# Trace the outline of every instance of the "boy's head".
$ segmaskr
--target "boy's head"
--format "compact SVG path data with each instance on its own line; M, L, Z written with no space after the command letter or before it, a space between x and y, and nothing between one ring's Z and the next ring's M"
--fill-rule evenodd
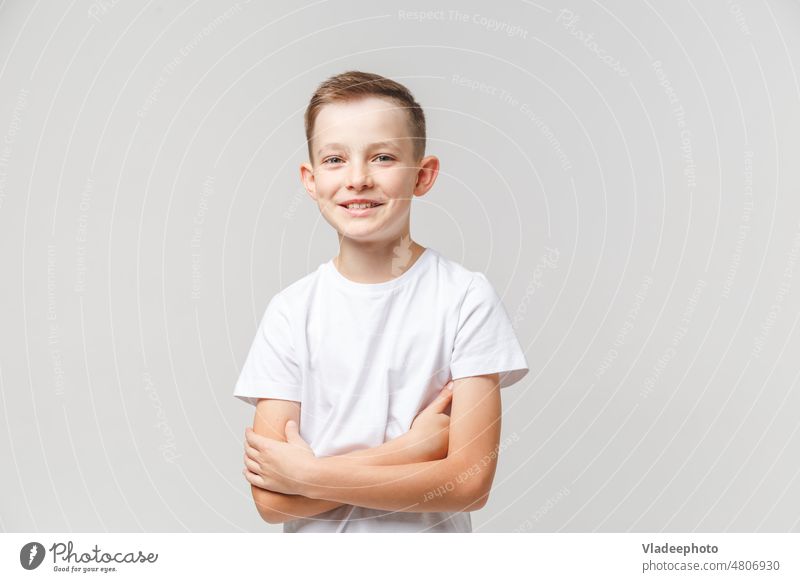
M349 71L330 78L320 84L311 99L305 114L305 127L310 161L301 165L301 178L310 195L318 204L323 216L341 235L365 242L392 242L409 235L410 205L412 197L424 195L432 186L438 172L438 159L433 156L424 157L426 133L424 113L407 88L396 82L372 73ZM354 200L368 201L379 205L370 209L347 208L348 203Z
M309 101L304 117L309 159L314 164L316 159L314 141L315 123L320 112L324 106L336 103L351 102L368 97L381 98L388 102L387 107L395 107L405 114L408 132L407 137L412 147L415 161L419 161L424 157L426 142L426 124L423 110L406 87L390 79L371 73L356 71L348 71L329 78L319 85Z

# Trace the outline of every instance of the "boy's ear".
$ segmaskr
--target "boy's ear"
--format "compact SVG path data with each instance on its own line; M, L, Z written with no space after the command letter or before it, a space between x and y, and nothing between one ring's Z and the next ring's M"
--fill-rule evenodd
M418 170L417 179L413 194L416 196L421 196L428 192L433 185L438 175L440 164L439 159L435 156L428 156L423 158L418 165Z
M301 182L307 191L316 202L314 171L312 165L307 162L300 165Z

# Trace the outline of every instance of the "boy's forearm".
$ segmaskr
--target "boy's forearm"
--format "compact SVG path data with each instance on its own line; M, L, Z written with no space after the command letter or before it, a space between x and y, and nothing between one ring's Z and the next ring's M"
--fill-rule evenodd
M265 520L271 523L281 523L295 519L314 516L345 504L345 502L311 498L300 495L288 495L252 486L253 496L260 513ZM336 458L353 466L401 465L428 461L436 458L428 448L421 444L412 442L406 433L376 447L359 450L329 458Z
M373 466L349 464L340 457L324 457L315 460L304 480L304 496L315 499L322 499L382 510L406 512L471 511L480 506L486 487L485 481L492 478L477 465L469 466L457 456L450 456L443 459L402 465Z
M342 455L333 456L343 462L348 462L366 466L400 465L435 460L439 457L424 443L419 443L409 436L412 433L406 433L375 447L352 451Z
M342 503L319 499L313 499L298 495L289 495L264 489L251 485L253 497L259 513L266 522L273 524L277 524L301 518L312 517L343 505Z

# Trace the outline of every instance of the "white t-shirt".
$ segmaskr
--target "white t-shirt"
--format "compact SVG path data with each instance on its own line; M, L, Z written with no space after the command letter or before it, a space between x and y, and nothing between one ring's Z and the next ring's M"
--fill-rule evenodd
M318 456L336 455L380 445L408 431L417 413L433 400L448 380L500 372L501 388L517 383L528 371L527 363L502 302L484 274L470 271L428 247L411 267L393 280L375 284L358 283L345 278L331 260L275 295L268 304L234 390L235 397L254 405L260 397L301 402L300 434ZM395 512L345 505L312 517L284 522L284 532L424 532L472 532L469 512Z

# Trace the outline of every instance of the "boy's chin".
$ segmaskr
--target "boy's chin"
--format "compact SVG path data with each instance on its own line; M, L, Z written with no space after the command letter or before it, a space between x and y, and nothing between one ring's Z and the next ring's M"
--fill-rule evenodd
M365 232L358 229L352 230L338 230L340 237L344 237L356 242L371 243L377 243L389 238L386 234L379 231L373 231Z
M337 220L326 217L329 225L335 229L340 236L345 236L352 239L362 240L366 242L372 242L376 240L380 240L387 237L386 228L381 228L379 224L357 219L352 221L339 219Z
M375 228L353 228L349 229L339 226L336 229L340 237L344 237L358 243L372 244L384 242L389 242L394 240L392 234L385 229Z

